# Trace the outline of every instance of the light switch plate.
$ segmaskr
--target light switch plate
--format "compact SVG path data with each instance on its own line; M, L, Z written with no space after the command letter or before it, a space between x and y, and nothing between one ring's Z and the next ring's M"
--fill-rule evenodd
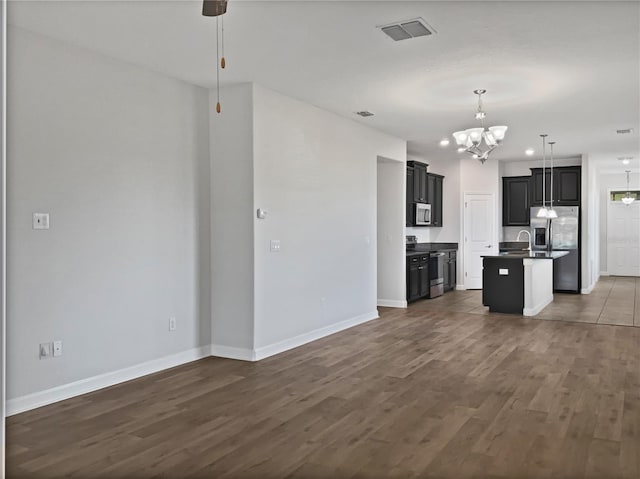
M62 341L54 341L53 344L53 356L55 357L62 356Z
M509 269L505 268L500 268L499 271L499 275L509 275Z
M33 230L49 230L49 213L33 213Z
M270 251L273 252L280 252L280 240L270 240Z

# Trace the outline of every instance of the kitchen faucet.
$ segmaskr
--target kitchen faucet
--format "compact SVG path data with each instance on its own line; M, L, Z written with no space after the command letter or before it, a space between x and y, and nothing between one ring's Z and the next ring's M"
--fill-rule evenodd
M530 251L532 248L531 239L531 235L529 231L527 230L520 230L518 233L516 240L516 241L520 241L521 239L520 240L521 233L526 233L528 236L528 243L529 245L528 250Z

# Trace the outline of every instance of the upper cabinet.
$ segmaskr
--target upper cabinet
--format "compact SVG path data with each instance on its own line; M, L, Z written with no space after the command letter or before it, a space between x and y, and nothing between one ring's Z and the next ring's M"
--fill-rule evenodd
M428 165L423 163L408 160L407 165L406 179L407 183L406 194L406 226L415 226L415 203L425 203L431 205L431 217L432 221L430 226L441 227L443 223L443 176L427 172Z
M520 176L516 177L503 177L503 201L502 226L526 226L530 224L530 200L531 196L530 192L531 176Z
M574 167L570 167L554 169L554 204L560 206L579 206L581 201L581 167L578 166Z
M414 171L413 178L413 201L417 203L427 203L427 167L428 165L416 162L412 162Z
M581 199L581 166L571 166L569 167L558 167L553 169L553 206L579 206ZM542 176L542 168L532 168L532 186L531 206L542 206L543 191ZM551 206L551 174L548 168L545 172L545 203Z
M412 166L407 166L406 173L406 226L413 226L415 220L414 217L415 212L412 206L414 202L414 177L415 171Z
M440 227L443 225L443 176L429 173L427 175L427 203L431 205L432 222L431 226Z

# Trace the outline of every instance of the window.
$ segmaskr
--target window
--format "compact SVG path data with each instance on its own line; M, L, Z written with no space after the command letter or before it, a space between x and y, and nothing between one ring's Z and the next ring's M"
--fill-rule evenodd
M621 202L623 197L627 196L627 190L617 190L615 191L611 191L610 194L610 201L615 202ZM640 200L640 190L629 190L630 196L636 200Z

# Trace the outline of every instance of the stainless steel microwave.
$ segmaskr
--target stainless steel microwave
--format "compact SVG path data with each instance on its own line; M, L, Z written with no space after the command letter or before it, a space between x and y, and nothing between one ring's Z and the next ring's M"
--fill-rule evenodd
M415 225L431 225L431 204L417 203L415 205Z

